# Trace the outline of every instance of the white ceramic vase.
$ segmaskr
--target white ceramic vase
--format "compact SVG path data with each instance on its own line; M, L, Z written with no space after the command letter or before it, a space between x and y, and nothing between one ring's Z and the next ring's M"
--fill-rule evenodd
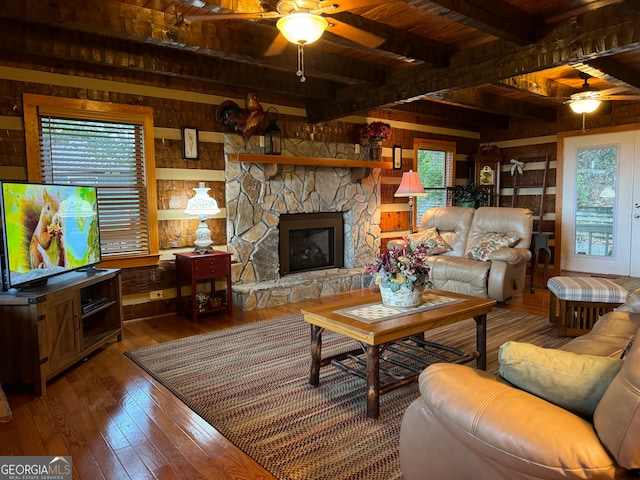
M386 287L381 284L380 289L383 304L387 306L396 307L415 307L420 305L423 303L422 296L424 290L424 286L414 286L413 290L403 285L395 292L388 287Z

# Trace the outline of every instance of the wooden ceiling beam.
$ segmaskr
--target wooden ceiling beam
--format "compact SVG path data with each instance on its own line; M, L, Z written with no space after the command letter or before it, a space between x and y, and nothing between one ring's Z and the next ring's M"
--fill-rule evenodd
M525 45L535 42L544 24L540 19L525 12L502 0L407 0L408 4L447 19L453 22L465 25L486 33L503 40L519 45Z
M358 15L344 12L326 17L329 22L334 18L342 22L380 37L385 38L385 42L379 46L377 50L391 53L407 62L419 60L440 68L448 67L449 59L455 48L443 43L429 39L405 30L394 28L382 23L373 21ZM326 31L331 33L331 27ZM354 43L346 40L350 45Z
M575 92L575 89L535 73L518 75L501 80L495 83L502 87L521 91L525 91L531 94L543 97L558 98L568 97Z
M640 71L623 64L614 58L610 57L602 57L590 60L583 64L574 64L573 67L592 76L605 80L609 83L619 86L631 86L635 90L640 89Z
M510 125L510 120L508 116L486 112L482 112L474 109L428 100L424 100L401 105L394 107L392 111L400 111L413 114L425 119L432 119L442 123L454 126L472 126L477 127L481 126L504 130L508 129Z
M22 22L0 19L0 29L3 33L3 47L0 57L9 55L13 58L31 56L44 65L57 64L62 61L88 65L139 71L170 78L178 78L189 81L208 82L238 88L238 78L244 78L243 89L262 91L302 98L308 96L315 97L319 100L330 98L338 83L309 77L307 84L301 84L295 75L285 75L272 69L266 70L248 62L241 63L219 58L208 58L204 62L202 57L191 52L167 51L154 44L140 44L133 48L124 40L100 37L80 32L70 32L58 28L46 27L26 29Z
M467 88L469 89L453 90L426 95L428 98L457 105L471 107L483 112L489 112L493 114L500 114L503 112L509 112L509 115L522 118L540 120L551 122L555 122L557 118L557 113L555 108L543 107L524 102L514 100L496 95L483 92L477 88Z
M499 41L457 52L451 57L451 67L441 71L423 64L392 72L384 86L368 89L347 87L336 92L335 100L321 103L312 101L306 104L309 122L330 120L382 107L388 107L421 99L429 95L454 89L469 88L476 85L489 84L518 75L531 73L554 67L588 60L638 48L640 47L640 16L631 14L625 4L616 4L596 11L586 13L578 19L572 19L549 26L544 37L532 45L518 46Z

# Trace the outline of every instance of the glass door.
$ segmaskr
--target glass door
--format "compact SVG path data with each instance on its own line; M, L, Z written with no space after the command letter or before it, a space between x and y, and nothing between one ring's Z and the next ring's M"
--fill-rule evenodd
M637 130L607 134L585 135L564 138L563 144L562 193L562 222L561 269L580 272L627 275L637 275L640 261L639 236L640 220L640 184L633 180L640 170L637 148L639 136Z

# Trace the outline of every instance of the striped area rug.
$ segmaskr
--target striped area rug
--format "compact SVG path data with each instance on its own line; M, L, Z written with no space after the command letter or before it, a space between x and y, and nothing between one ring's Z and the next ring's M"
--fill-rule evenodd
M366 395L364 381L332 366L322 368L319 388L308 385L310 328L298 314L177 340L131 351L125 354L171 391L187 405L276 477L283 480L384 480L401 479L398 456L398 443L401 420L405 409L419 394L416 383L381 396L380 419L367 419L365 413ZM518 340L551 347L558 346L568 340L557 337L547 318L495 308L488 316L488 371L497 372L497 348L507 340ZM475 350L475 322L471 319L428 332L428 339L464 350ZM327 355L354 348L353 341L326 331L323 335L323 354Z

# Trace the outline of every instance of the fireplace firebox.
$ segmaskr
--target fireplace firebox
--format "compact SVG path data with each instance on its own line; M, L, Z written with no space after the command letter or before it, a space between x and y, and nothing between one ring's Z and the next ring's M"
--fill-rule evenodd
M280 275L330 268L342 267L344 259L344 237L343 214L339 213L319 213L285 214L280 215L279 235Z

